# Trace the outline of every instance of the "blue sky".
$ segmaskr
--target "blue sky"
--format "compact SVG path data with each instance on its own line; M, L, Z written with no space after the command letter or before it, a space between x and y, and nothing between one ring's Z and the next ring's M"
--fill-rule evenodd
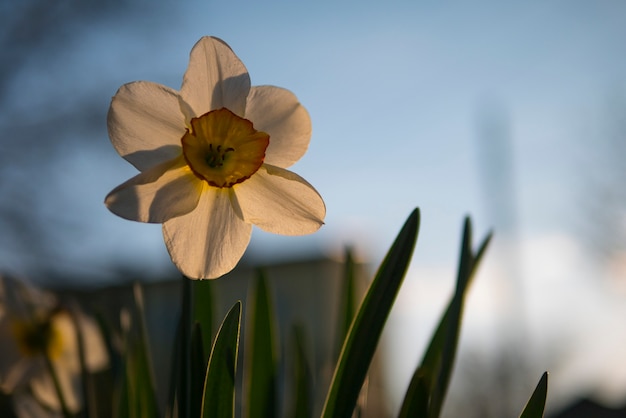
M146 9L127 15L120 13L97 25L78 27L78 35L56 56L31 56L28 70L21 73L13 87L15 113L46 105L35 95L22 93L27 87L61 99L58 105L89 96L101 99L103 129L107 104L119 85L136 80L148 80L179 88L192 45L204 34L224 38L247 66L254 85L271 84L291 89L311 113L314 133L308 154L292 168L319 189L327 204L326 226L314 236L286 238L254 231L250 250L256 261L311 250L334 251L352 243L377 265L406 217L416 205L422 209L421 233L407 288L419 287L418 279L444 286L423 301L437 313L451 287L463 216L471 214L479 237L492 228L510 233L509 225L498 225L497 208L486 205L485 195L496 193L482 178L500 174L484 171L486 150L477 148L480 117L487 108L502 112L511 139L511 196L515 202L515 238L525 251L521 288L527 288L523 303L553 313L560 286L545 285L556 293L534 291L537 278L553 279L584 294L603 285L590 285L584 277L563 283L563 275L578 274L582 270L563 264L586 256L576 225L587 220L580 210L585 174L595 167L588 165L606 123L605 113L610 97L626 89L626 46L625 4L619 1L443 2L426 1L214 2L195 1L156 9L146 3ZM115 217L101 204L107 192L136 172L111 149L97 145L60 154L52 182L61 186L52 192L47 211L73 211L83 223L80 233L100 239L68 244L67 252L87 270L97 269L113 259L160 265L166 257L159 226L131 223ZM408 297L399 305L398 324L415 315ZM475 294L499 298L499 292L481 286ZM488 317L495 307L471 306ZM574 305L562 305L557 312L576 310ZM108 141L103 130L92 141ZM497 279L483 279L490 286L499 286ZM540 329L536 338L546 337Z

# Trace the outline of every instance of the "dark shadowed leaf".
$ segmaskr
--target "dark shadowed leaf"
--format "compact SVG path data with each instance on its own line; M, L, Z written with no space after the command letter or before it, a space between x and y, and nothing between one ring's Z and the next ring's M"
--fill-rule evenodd
M214 282L211 280L192 280L193 292L193 320L199 323L202 334L202 340L206 359L208 356L208 351L212 345L214 312L214 290L213 292Z
M204 392L204 383L207 364L207 357L204 352L202 331L199 322L195 322L192 330L190 350L190 403L189 407L191 417L201 417L201 412L202 399Z
M238 301L227 314L218 331L212 348L207 369L202 406L202 418L230 418L234 417L235 393L235 380L239 341L241 318L241 302Z
M427 410L429 418L439 417L449 384L457 348L464 302L466 294L479 262L491 238L491 233L487 236L474 256L471 248L472 230L470 218L465 218L464 228L458 272L456 290L433 336L421 363L412 380L418 379L418 388L425 386L417 391L411 389L407 392L401 411L412 410L422 411ZM420 404L427 401L427 405ZM425 392L429 396L424 396Z
M132 334L126 332L125 337L125 346L123 372L117 411L120 418L144 418L157 417L161 415L158 408L149 347L147 332L145 324L143 297L141 288L137 283L134 287L136 321L140 332Z
M352 254L352 250L346 248L344 271L342 295L340 303L340 309L339 324L337 328L336 345L336 357L338 357L341 351L344 342L355 315L356 308L355 293L356 284L355 269L355 265Z
M418 367L415 372L412 378L406 393L405 398L398 416L398 418L403 418L428 417L428 409L430 393L429 392L429 384L427 377L422 369Z
M275 344L275 322L270 295L268 291L266 278L263 271L259 270L256 282L251 296L252 307L247 311L252 315L248 319L248 327L246 337L247 349L244 361L246 368L247 403L244 404L244 415L250 418L269 418L277 416L278 410L276 391L277 379Z
M548 383L548 373L544 372L539 382L519 418L541 418L544 416L544 412L547 395Z
M308 418L312 417L313 408L312 387L312 375L309 365L307 361L308 357L306 347L305 329L301 326L294 326L293 330L294 368L294 394L292 400L290 417L297 418Z

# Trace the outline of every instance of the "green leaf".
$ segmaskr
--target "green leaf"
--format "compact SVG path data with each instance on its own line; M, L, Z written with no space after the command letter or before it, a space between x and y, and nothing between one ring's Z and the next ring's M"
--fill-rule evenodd
M544 414L544 410L547 396L548 382L548 373L544 372L534 391L519 418L542 418Z
M189 408L191 417L201 417L202 398L204 391L204 382L207 365L207 358L204 351L202 331L199 323L195 321L192 331L191 340L190 365L190 404Z
M433 336L421 363L415 373L419 375L420 385L426 388L417 392L419 396L415 396L415 391L408 391L400 411L416 410L421 411L427 410L429 418L439 417L449 384L457 348L465 296L480 260L484 253L491 238L491 233L487 236L474 256L471 248L472 230L470 218L465 218L464 228L458 272L456 290ZM424 389L429 396L424 396ZM422 405L425 400L428 405ZM414 374L413 379L418 379Z
M275 332L274 328L275 320L272 310L272 304L267 287L267 281L263 271L259 270L257 278L251 299L252 307L248 310L250 314L248 332L246 336L247 344L247 349L245 361L247 376L246 383L247 401L244 413L248 418L270 418L278 415L277 392L277 372L274 336Z
M313 409L312 386L312 376L310 368L307 361L308 356L306 350L305 332L303 327L301 325L293 327L294 365L294 394L292 404L290 417L297 418L311 418Z
M181 310L177 332L180 332L178 341L179 347L178 356L175 360L174 367L177 367L177 373L178 379L176 393L175 393L178 409L178 417L186 417L190 416L192 395L191 382L191 332L193 309L193 285L192 280L182 275L182 299Z
M177 412L178 404L178 395L180 380L180 358L182 333L181 332L181 321L179 320L176 327L170 362L171 367L170 368L168 399L166 407L165 416L167 418L178 417L178 410Z
M123 374L118 411L118 418L152 418L160 416L157 400L154 380L144 313L143 297L140 285L136 284L133 289L135 298L135 311L139 328L139 334L132 335L127 332L125 336L126 344L124 356Z
M405 398L398 416L399 418L427 417L430 394L428 377L422 368L418 367L414 373L406 393Z
M213 291L214 283L212 280L194 280L192 284L193 286L193 319L199 323L202 334L202 340L205 351L205 358L208 357L208 349L212 346L214 313L214 289Z
M327 418L351 417L354 409L370 363L385 323L408 267L416 241L419 227L419 209L415 209L408 218L384 260L371 284L351 327L343 347L324 406L322 417Z
M341 351L343 344L348 333L354 317L356 309L355 292L356 285L355 266L351 250L347 247L345 255L344 276L342 296L340 310L339 324L336 339L337 343L336 350L336 356L338 357Z
M234 418L235 392L235 381L239 341L241 318L241 304L239 300L227 314L218 331L212 348L207 369L204 388L204 395L202 405L202 418Z

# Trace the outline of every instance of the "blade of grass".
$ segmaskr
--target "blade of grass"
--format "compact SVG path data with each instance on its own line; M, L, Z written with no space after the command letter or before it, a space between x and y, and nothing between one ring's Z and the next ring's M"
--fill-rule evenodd
M420 216L417 207L408 218L384 260L371 284L351 327L340 355L322 413L322 418L330 418L351 417L381 333L409 264L418 234Z
M428 418L439 417L449 384L457 348L464 302L466 294L479 262L483 255L491 238L491 233L483 241L475 255L471 250L472 230L470 218L465 219L456 290L433 336L420 365L415 373L423 375L420 379L424 379L428 396L424 397L421 390L418 397L411 398L416 395L411 391L407 392L401 411L409 410L428 411ZM425 401L429 404L427 405L420 404Z
M239 341L241 318L241 304L239 300L227 314L218 331L210 355L206 374L202 407L202 418L234 418L235 394L235 380Z
M205 359L208 358L208 351L212 345L214 313L214 292L213 287L215 283L211 280L192 280L193 304L193 319L199 323L202 334L202 340L205 353Z
M340 353L352 322L356 311L355 290L356 285L355 280L355 265L351 251L348 247L345 252L345 259L343 283L342 297L341 301L338 331L336 338L336 352L335 356L338 357Z
M135 284L134 289L135 303L137 312L139 331L139 338L137 342L135 357L136 357L136 368L135 372L137 375L139 391L139 400L141 404L141 418L160 417L156 394L156 384L152 367L152 360L148 334L145 317L145 307L142 288L139 284Z
M193 308L192 289L192 281L186 277L182 276L182 300L180 317L179 321L180 337L179 341L180 346L179 357L174 359L174 367L177 367L178 381L176 395L179 417L186 417L190 416L191 400L191 379L190 375L191 363L190 359L191 349L191 332Z
M430 391L428 377L422 368L418 367L413 375L405 396L405 398L397 418L428 417L428 408L430 395Z
M204 383L205 373L207 366L207 357L205 356L201 326L199 322L195 322L192 329L191 340L190 365L190 403L189 407L191 417L201 417L202 398L204 391Z
M534 391L519 418L541 418L544 416L544 412L547 395L548 383L548 373L544 372Z
M135 303L135 315L138 333L130 334L130 324L125 325L125 349L122 381L118 412L118 417L141 418L152 418L161 416L158 406L156 394L156 388L149 349L148 335L145 323L145 311L142 290L139 284L135 284L133 288Z
M170 361L171 367L170 367L168 399L165 416L167 418L177 417L178 412L177 399L178 387L180 380L180 367L178 367L180 361L181 341L181 324L180 318L175 329L174 342L172 345L172 352Z
M311 418L313 409L312 386L312 376L310 368L307 361L308 356L306 350L305 331L302 325L293 326L293 333L294 371L294 393L292 405L292 410L289 416L295 418Z
M251 418L269 418L277 416L278 412L277 397L277 377L275 345L275 320L272 309L272 303L268 289L266 276L262 270L258 270L256 281L250 299L252 306L248 309L249 315L248 322L249 326L246 335L247 349L245 357L246 371L246 391L247 401L244 405L244 416Z

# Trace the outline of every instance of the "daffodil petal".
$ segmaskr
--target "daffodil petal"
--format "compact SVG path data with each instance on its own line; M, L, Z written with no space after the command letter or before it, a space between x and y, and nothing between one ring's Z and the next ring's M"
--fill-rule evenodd
M251 88L247 101L245 118L251 120L255 129L268 133L270 137L270 143L266 151L265 163L284 168L291 166L303 156L309 145L312 130L310 116L292 92L282 88L271 86L256 86Z
M165 242L170 255L174 263L183 274L192 279L211 279L220 277L233 269L241 258L250 240L252 226L244 222L238 213L238 209L231 201L232 188L218 188L206 186L196 208L188 214L168 220L163 226L163 233Z
M80 375L78 370L70 371L64 367L66 364L57 364L55 368L57 378L63 392L65 403L70 412L77 413L81 407L82 401L79 397L81 390ZM32 378L30 384L33 394L38 401L49 408L56 411L61 411L61 406L54 383L48 373L40 373Z
M322 198L312 186L297 174L284 169L264 164L253 176L241 184L234 186L236 196L245 221L251 223L268 232L286 235L302 235L315 232L323 225L326 209Z
M174 217L186 214L193 210L196 206L204 183L194 175L182 157L176 159L168 161L143 172L122 184L109 193L105 200L106 206L115 214L125 219L151 223L162 223Z
M119 154L141 171L179 155L181 151L180 141L186 130L185 119L180 109L178 93L170 88L154 83L141 81L126 84L121 87L113 98L108 114L107 121L109 136L113 145Z
M196 118L208 112L225 107L240 116L244 114L247 96L250 88L250 77L244 65L225 42L217 38L211 37L203 37L196 43L191 52L189 64L184 76L180 93L185 103L191 106L195 113Z

